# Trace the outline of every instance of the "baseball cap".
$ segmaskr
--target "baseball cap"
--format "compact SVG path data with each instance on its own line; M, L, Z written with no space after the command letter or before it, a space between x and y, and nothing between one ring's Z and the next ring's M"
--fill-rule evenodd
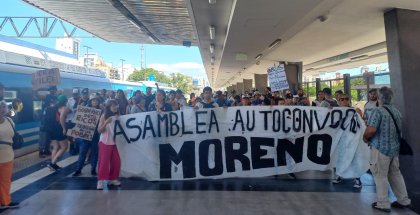
M84 88L81 92L81 94L89 94L89 89L88 88Z
M75 88L72 90L73 95L74 94L79 93L79 89Z
M55 86L50 86L48 89L48 91L53 91L53 90L57 91L57 87Z
M63 95L59 95L57 98L58 103L59 102L62 102L67 101L67 96Z

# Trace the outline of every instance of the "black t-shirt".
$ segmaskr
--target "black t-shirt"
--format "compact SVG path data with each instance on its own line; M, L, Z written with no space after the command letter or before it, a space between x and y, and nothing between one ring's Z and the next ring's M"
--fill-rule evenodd
M45 98L42 105L42 111L43 111L53 103L57 100L57 96L56 95L48 94Z
M147 95L145 98L145 107L148 108L151 102L155 99L155 95ZM147 110L150 111L152 110Z

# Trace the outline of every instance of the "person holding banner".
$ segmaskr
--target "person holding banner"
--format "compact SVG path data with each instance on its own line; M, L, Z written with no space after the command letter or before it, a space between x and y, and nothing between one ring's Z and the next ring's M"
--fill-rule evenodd
M350 96L344 93L340 93L342 94L338 95L338 105L341 107L351 107ZM362 184L360 180L360 178L355 178L353 187L359 189L357 188L361 188ZM335 184L341 183L342 179L340 176L336 176L336 177L333 181L334 185ZM355 108L356 112L361 116L363 115L361 110L359 108Z
M155 99L149 104L148 111L152 111L163 112L171 111L173 110L171 105L170 104L166 102L166 92L160 89L155 93Z
M57 97L57 104L52 107L47 108L45 118L46 128L50 135L51 139L51 144L53 148L51 154L51 163L48 164L48 168L54 171L61 169L57 164L58 159L65 153L68 147L68 141L66 135L66 124L65 120L67 116L67 109L66 105L68 100L65 95L61 95Z
M109 181L109 185L120 186L121 182L118 180L120 172L121 166L121 162L116 144L114 138L112 134L113 129L111 125L114 120L119 116L119 103L115 100L110 100L106 103L104 112L100 118L97 131L100 133L99 144L99 153L98 172L98 176L97 189L102 191L104 181Z
M91 141L85 140L81 140L81 144L79 146L79 156L77 164L76 170L73 175L74 176L80 176L83 168L84 167L84 163L89 150L90 148L90 160L89 158L91 165L91 175L93 176L97 176L96 169L98 161L98 150L99 134L97 129L96 127L93 137ZM101 109L100 104L101 106L101 97L96 95L97 94L93 94L88 103L87 107L95 108L99 110Z
M196 103L195 109L210 108L216 108L220 106L215 102L214 101L212 97L212 88L208 86L203 89L203 100L199 102Z

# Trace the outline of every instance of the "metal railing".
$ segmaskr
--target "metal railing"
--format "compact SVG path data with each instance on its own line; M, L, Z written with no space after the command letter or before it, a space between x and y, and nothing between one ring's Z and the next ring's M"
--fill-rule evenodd
M363 75L353 76L348 75L350 74L344 74L342 78L323 80L317 77L316 81L302 83L302 86L308 96L315 100L317 92L322 90L323 88L328 87L332 90L332 94L333 93L338 90L342 90L345 94L351 95L353 101L367 101L368 97L368 93L370 89L378 89L384 86L390 87L390 81L389 72L386 72L374 74L372 71Z

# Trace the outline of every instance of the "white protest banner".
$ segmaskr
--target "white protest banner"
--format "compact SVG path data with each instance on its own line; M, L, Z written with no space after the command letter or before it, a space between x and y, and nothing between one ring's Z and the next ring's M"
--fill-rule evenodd
M362 139L365 126L360 116L352 108L337 108L331 109L316 107L286 106L260 106L256 107L239 107L176 111L165 113L150 112L121 116L113 122L112 128L122 162L121 172L124 177L142 177L148 180L179 180L208 178L249 177L258 177L290 173L308 170L325 170L336 167L336 174L345 178L360 177L369 167L369 149Z
M72 122L76 124L74 128L70 129L67 131L67 135L70 136L77 138L85 139L86 140L91 141L93 137L95 132L96 126L98 124L101 113L100 109L93 108L79 105L77 108L76 112L72 120Z
M60 82L60 72L58 68L54 68L50 69L40 70L32 74L32 85L34 89L46 88L51 86L55 86L59 84Z
M272 91L274 92L286 89L289 89L289 85L288 84L284 66L284 64L280 64L280 65L273 67L272 67L267 70L269 83Z

